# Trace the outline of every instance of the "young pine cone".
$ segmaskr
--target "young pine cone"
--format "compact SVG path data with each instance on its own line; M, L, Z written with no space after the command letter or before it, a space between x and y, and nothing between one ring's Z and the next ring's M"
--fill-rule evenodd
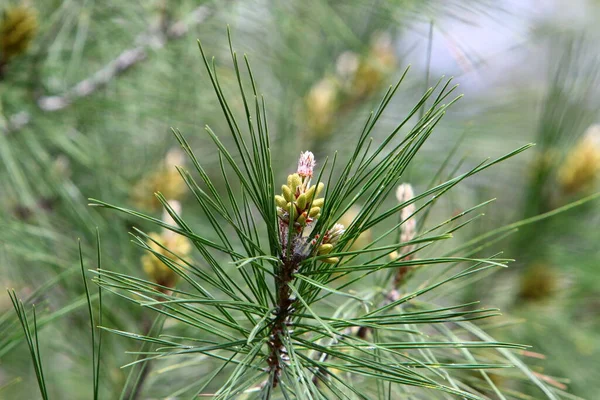
M28 48L36 34L38 27L37 15L34 9L21 5L6 8L0 26L0 48L2 52L2 60L6 62L18 55L23 54Z

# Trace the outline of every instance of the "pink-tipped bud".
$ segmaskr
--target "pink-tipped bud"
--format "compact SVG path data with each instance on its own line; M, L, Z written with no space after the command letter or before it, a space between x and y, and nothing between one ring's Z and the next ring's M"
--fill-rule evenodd
M299 159L297 172L299 176L305 177L309 177L309 178L313 176L313 171L316 164L314 156L312 152L306 151L307 152L302 152Z

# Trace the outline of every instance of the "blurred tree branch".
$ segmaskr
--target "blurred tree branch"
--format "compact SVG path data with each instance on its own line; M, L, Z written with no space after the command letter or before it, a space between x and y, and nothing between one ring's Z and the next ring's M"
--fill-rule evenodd
M205 4L196 8L185 18L170 24L161 23L158 27L153 27L141 34L136 38L134 46L124 50L115 58L111 60L103 67L87 78L79 82L63 93L56 95L43 95L37 98L36 103L38 108L45 112L53 112L63 110L78 100L91 95L142 61L146 59L150 50L163 48L169 42L185 36L191 28L202 23L216 11ZM1 129L7 134L20 130L31 122L31 116L28 112L22 111L6 118L5 124Z

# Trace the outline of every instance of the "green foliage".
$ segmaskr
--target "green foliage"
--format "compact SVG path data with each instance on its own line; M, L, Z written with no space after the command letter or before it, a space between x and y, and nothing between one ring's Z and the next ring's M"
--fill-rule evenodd
M189 326L195 334L191 337L174 334L152 336L109 329L113 333L154 345L136 363L197 354L223 361L219 373L189 389L199 395L219 377L224 384L213 394L215 398L235 398L256 392L259 398L271 398L279 387L284 398L344 398L348 396L366 397L377 386L381 396L395 397L406 391L406 385L479 400L481 392L501 392L483 371L517 364L550 399L558 398L557 394L534 376L509 353L500 349L525 348L518 345L493 341L468 322L496 315L496 309L464 309L470 305L441 306L422 298L441 286L508 262L495 256L478 259L466 257L438 257L384 261L396 247L417 244L423 248L437 241L451 239L451 233L421 237L409 243L382 245L393 237L404 221L387 230L364 249L349 251L347 245L368 229L373 229L398 213L407 203L381 210L385 200L401 179L403 172L453 100L443 103L453 91L449 83L430 89L403 122L377 148L371 149L368 136L403 79L386 94L365 125L355 150L345 165L337 168L337 157L332 161L322 214L306 241L322 236L345 210L358 201L364 204L332 253L326 256L304 257L294 268L291 281L282 281L282 275L290 256L280 244L274 205L274 183L264 102L259 97L246 59L246 66L252 89L253 108L246 95L235 51L232 56L248 125L248 130L242 131L223 92L213 64L209 63L200 48L236 147L234 154L228 150L210 127L206 128L219 153L222 177L229 188L239 188L239 192L230 195L227 206L182 135L176 131L176 137L191 158L203 185L199 185L185 169L180 171L219 240L213 241L195 232L169 205L163 196L157 196L177 226L171 226L144 214L95 200L91 204L114 209L151 221L192 241L202 258L203 269L172 253L169 258L145 245L149 237L140 230L134 236L137 244L150 251L190 285L190 290L174 289L171 294L162 292L151 282L107 270L98 270L98 282L104 289ZM344 291L354 282L367 280L375 273L415 265L459 270L418 290L410 290L400 296L386 284L356 296ZM519 153L523 148L492 162L485 162L466 173L432 188L409 202L445 192L466 178L502 160ZM433 96L431 105L399 141L393 140L419 108ZM281 285L288 285L294 299L285 317L280 307ZM480 371L489 386L472 383L460 373L469 369ZM451 329L450 323L455 323L483 341L460 340L464 334ZM453 357L440 350L446 348L466 349L462 356ZM338 257L342 260L334 267L318 261L326 257ZM373 340L351 334L353 330L367 328ZM234 273L225 269L223 259L236 266ZM340 302L334 299L339 295L360 301ZM280 318L286 318L285 330L277 329ZM281 348L274 349L270 342L280 340ZM339 285L343 277L352 274L354 278ZM237 235L236 246L226 229ZM499 360L489 351L498 350ZM261 239L267 239L268 247L262 246ZM431 199L419 211L433 204Z
M517 126L534 95L523 89L504 115L495 107L480 114L502 119L474 125L486 132L475 140L463 112L446 114L459 97L454 79L442 78L430 87L436 35L448 36L444 23L507 15L491 2L384 1L350 5L343 2L202 2L192 1L135 3L55 0L30 2L40 17L38 31L25 52L4 64L0 80L0 208L0 272L2 284L14 289L0 305L0 398L114 398L127 399L211 396L215 398L383 398L569 398L590 393L598 326L593 309L596 294L593 213L594 191L556 198L556 171L579 135L596 119L595 66L584 40L566 40L558 62L546 61L551 72L536 129L513 129L533 133L515 143L505 140L515 114ZM325 182L324 203L316 222L304 229L305 240L288 229L285 242L274 198L302 149L317 154L316 182ZM519 172L516 182L503 172L523 164L517 160L497 165L529 148L529 139L539 145L524 156L560 149L552 167L538 175ZM547 261L551 282L541 300L522 302L525 287L541 288L529 261ZM457 107L476 111L502 100L492 89ZM160 283L141 266L151 258L174 278ZM342 220L346 228L338 241L319 254L325 236ZM230 23L238 46L251 52L253 69L221 32ZM509 146L517 150L480 162L479 153L457 160L469 147L496 154ZM417 194L409 199L394 199L393 193L401 182L411 182ZM517 324L495 308L479 305L478 298L534 322ZM405 67L416 59L415 50L425 50L426 68ZM314 129L316 112L328 114L320 130ZM202 70L192 38L201 37ZM357 69L339 67L343 58L357 61ZM530 362L535 353L545 353L547 360ZM490 139L497 150L478 145ZM233 63L221 62L229 52ZM293 306L282 308L282 297Z

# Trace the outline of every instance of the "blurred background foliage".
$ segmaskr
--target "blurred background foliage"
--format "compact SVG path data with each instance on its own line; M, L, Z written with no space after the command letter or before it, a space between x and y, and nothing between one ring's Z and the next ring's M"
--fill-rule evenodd
M103 257L112 270L144 277L143 253L129 242L128 232L134 226L157 230L125 215L89 208L87 198L94 197L161 217L161 207L152 194L157 191L181 203L185 219L202 232L202 218L174 166L187 163L168 127L180 128L209 172L218 172L219 160L202 128L209 124L217 134L227 129L198 53L196 38L219 60L228 60L227 23L231 28L236 48L251 57L256 78L267 101L277 182L289 173L300 150L311 149L320 161L335 152L344 160L372 107L411 64L407 79L372 138L376 144L441 75L452 76L466 95L452 110L405 175L418 192L427 188L442 164L446 174L466 170L485 157L496 157L530 141L538 145L515 159L474 178L445 198L436 218L442 220L489 198L498 199L486 207L486 216L471 226L470 234L484 233L495 227L539 215L597 191L600 160L600 110L598 33L599 2L588 0L573 1L399 0L346 1L322 0L282 1L266 0L222 1L2 0L3 13L0 70L0 287L14 288L27 305L36 304L43 338L41 351L49 368L46 378L52 398L88 398L90 375L89 331L83 287L79 273L78 237L86 259L94 260L96 227L101 232ZM572 394L590 399L597 398L600 356L600 239L598 203L593 202L525 228L495 245L516 261L511 267L458 289L450 295L501 307L505 312L492 332L501 340L531 344L531 362L559 387L566 384ZM0 295L0 398L35 398L38 388L8 295ZM118 398L129 371L117 368L131 361L132 342L105 334L102 385L106 398ZM149 331L153 316L145 310L110 296L106 298L104 324L122 330ZM224 90L236 90L235 72L229 63L216 62ZM163 377L164 369L152 369L147 387L160 388L158 397L168 394L170 385ZM193 370L178 369L187 381L193 378Z

